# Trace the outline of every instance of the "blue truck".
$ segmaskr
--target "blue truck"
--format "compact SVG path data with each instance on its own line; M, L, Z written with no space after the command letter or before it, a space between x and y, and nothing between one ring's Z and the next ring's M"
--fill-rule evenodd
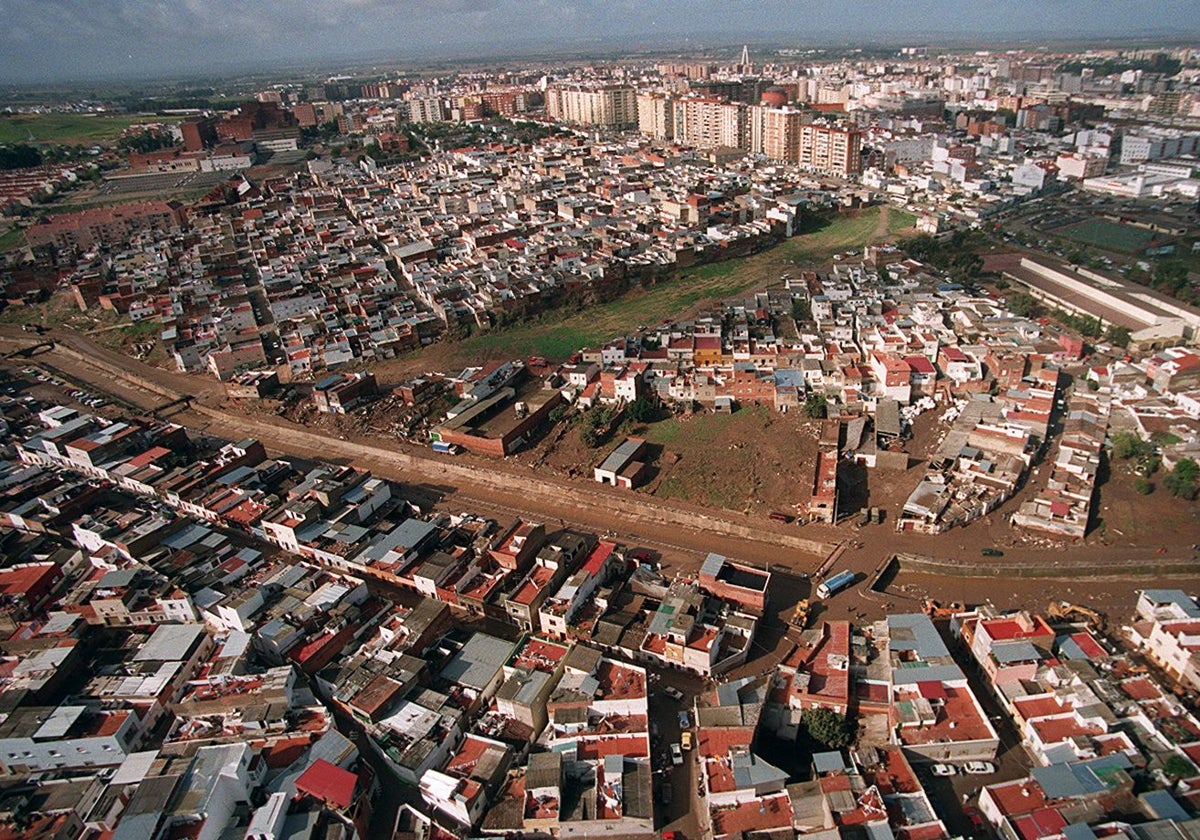
M827 599L842 590L853 584L856 578L856 574L849 570L844 570L821 583L817 588L817 596L822 599Z

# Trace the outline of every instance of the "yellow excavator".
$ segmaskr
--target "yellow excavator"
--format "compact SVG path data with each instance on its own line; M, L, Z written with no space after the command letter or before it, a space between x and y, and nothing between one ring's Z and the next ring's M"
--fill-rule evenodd
M808 621L810 609L810 603L808 599L803 599L797 603L795 610L791 619L791 624L796 627L802 630L806 628Z
M934 599L928 597L923 599L922 604L922 611L933 620L949 618L958 613L965 612L965 605L959 602L954 602L944 605Z
M1053 620L1072 622L1085 622L1098 629L1103 629L1105 621L1102 615L1096 611L1083 606L1065 601L1050 602L1047 608L1047 617Z

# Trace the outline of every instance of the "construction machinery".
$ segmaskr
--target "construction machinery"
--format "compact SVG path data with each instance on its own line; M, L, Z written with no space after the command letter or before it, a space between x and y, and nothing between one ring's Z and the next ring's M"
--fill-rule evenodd
M1082 622L1087 623L1098 629L1104 628L1104 618L1096 611L1083 606L1065 601L1059 601L1048 604L1047 615L1050 619L1069 622Z
M808 621L810 610L810 603L808 599L803 599L797 603L796 607L790 622L792 625L802 630L806 628Z
M922 602L922 609L925 614L932 619L944 619L952 617L954 615L965 611L964 605L959 602L953 602L944 606L937 600L930 598L925 598Z

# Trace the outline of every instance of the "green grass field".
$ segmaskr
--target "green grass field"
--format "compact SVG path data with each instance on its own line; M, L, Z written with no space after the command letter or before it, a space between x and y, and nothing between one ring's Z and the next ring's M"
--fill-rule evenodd
M18 248L24 245L24 233L22 229L13 227L0 234L0 253L4 253Z
M52 114L0 116L0 144L30 143L34 144L53 143L83 144L88 143L103 143L111 141L131 125L146 122L178 122L181 117L161 117L153 115L116 115L60 114Z
M470 337L458 345L456 356L466 359L539 355L558 360L565 359L580 348L602 342L618 334L629 333L641 324L653 325L665 318L681 318L700 303L731 297L778 284L782 274L802 268L814 268L828 261L834 253L896 238L899 233L910 230L916 219L910 214L890 208L873 207L854 215L837 216L822 226L788 240L771 249L749 257L683 270L677 278L666 280L646 290L636 289L615 301L566 316L551 311L534 322Z

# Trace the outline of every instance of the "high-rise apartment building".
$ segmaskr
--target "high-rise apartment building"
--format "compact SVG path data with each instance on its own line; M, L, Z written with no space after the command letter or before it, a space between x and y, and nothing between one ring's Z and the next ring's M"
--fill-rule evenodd
M858 129L816 124L809 124L800 126L799 164L803 167L822 173L846 177L861 172L861 133Z
M632 127L638 124L638 111L635 90L629 85L551 85L546 92L546 110L549 117L556 120L594 126L614 128Z
M801 127L812 118L810 113L787 108L775 108L764 106L754 106L749 109L750 123L750 149L753 153L762 155L774 161L797 164L800 159Z
M750 149L748 106L740 103L730 103L716 98L689 98L677 100L674 104L675 116L675 140L704 149L722 147Z
M673 140L675 136L675 98L659 93L642 93L637 95L637 124L640 133L656 140Z
M413 123L441 122L445 120L442 99L434 97L414 97L409 102L409 118Z

